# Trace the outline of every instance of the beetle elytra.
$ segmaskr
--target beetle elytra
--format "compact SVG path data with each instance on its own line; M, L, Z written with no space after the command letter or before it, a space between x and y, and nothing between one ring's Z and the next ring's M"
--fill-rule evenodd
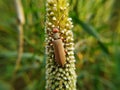
M66 58L63 44L62 40L60 38L59 33L59 29L57 28L53 28L53 36L55 40L53 42L54 51L55 55L55 59L57 63L63 67L64 67L65 61L66 63Z

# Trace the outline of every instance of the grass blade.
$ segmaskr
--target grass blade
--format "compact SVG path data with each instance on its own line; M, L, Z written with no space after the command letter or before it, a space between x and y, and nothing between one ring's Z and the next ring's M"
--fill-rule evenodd
M101 40L101 38L99 34L98 35L98 31L97 33L96 31L91 25L87 24L79 19L78 17L77 19L77 15L73 15L75 16L72 16L74 22L80 25L86 32L96 38L94 39L97 39L98 43L102 49L106 54L109 54L108 48L105 46Z

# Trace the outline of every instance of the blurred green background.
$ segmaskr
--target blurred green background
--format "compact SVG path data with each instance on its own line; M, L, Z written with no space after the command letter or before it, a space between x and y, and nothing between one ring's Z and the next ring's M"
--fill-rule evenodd
M120 0L69 0L70 6L70 10L69 14L71 18L72 17L74 25L73 32L74 36L75 50L76 65L77 81L77 90L120 90ZM18 25L17 20L17 16L15 8L14 0L0 0L0 90L45 90L45 62L46 58L45 51L45 37L44 32L45 24L45 0L22 0L23 7L26 21L23 27L24 29L24 47L23 45L24 50L20 64L19 68L15 73L15 69L19 45L19 36L17 26Z

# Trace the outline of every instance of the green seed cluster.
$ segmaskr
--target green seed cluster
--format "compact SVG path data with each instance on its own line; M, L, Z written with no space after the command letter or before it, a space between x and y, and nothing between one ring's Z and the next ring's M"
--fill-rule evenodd
M73 34L71 28L72 30L73 25L71 21L73 19L69 18L68 17L68 9L69 5L66 0L47 0L46 5L46 26L45 30L46 36L46 53L48 57L47 56L46 67L46 90L76 90L76 77L75 68L75 64L74 51L73 53L74 47L73 38ZM61 39L63 39L63 42L64 48L66 52L66 62L64 66L65 67L61 67L58 63L57 65L55 58L54 50L53 46L52 41L54 41L53 32L53 28L58 28Z

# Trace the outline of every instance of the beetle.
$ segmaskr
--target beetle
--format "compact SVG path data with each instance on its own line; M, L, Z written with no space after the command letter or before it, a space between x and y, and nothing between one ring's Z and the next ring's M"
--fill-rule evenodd
M66 58L64 48L63 43L60 37L59 33L59 29L54 27L52 31L53 33L53 35L54 41L52 41L54 50L55 58L56 62L63 67L64 67L66 60Z

